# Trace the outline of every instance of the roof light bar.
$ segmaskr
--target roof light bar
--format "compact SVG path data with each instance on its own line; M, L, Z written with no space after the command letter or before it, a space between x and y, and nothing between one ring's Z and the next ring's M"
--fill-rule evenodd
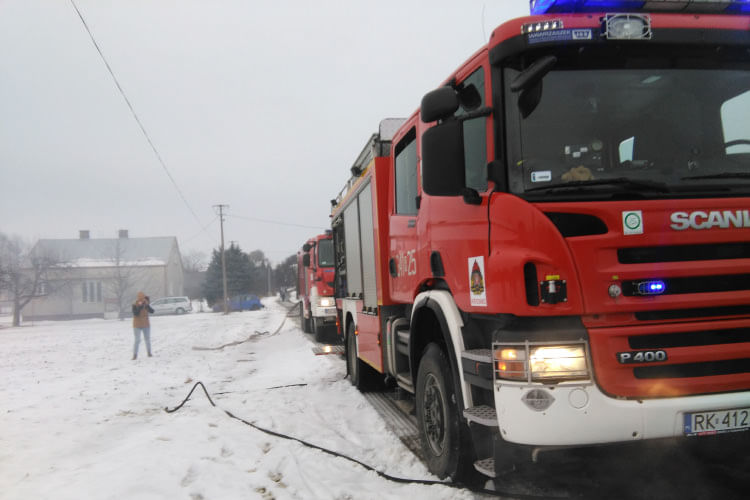
M530 11L532 15L552 13L601 12L693 12L750 14L750 0L530 0Z

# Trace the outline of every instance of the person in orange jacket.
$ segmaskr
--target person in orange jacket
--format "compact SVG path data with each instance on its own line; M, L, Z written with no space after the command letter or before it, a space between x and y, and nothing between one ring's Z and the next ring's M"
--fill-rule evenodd
M141 332L142 332L146 345L148 356L152 356L150 337L150 331L149 314L154 312L150 305L150 299L142 292L138 292L136 301L132 304L134 338L135 337L133 353L133 360L137 359L140 341Z

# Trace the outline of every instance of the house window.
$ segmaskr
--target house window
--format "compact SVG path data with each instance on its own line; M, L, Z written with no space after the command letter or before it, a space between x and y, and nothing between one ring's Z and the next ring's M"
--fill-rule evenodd
M101 282L84 282L82 285L82 302L102 302L102 289Z
M40 296L48 295L47 294L47 283L45 282L41 282L39 283L38 283L35 291L35 295Z

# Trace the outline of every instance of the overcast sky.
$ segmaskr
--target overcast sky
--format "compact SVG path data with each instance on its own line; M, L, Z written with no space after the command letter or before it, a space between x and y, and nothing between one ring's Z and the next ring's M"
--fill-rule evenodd
M213 205L228 204L224 241L235 241L245 250L261 249L276 264L296 251L306 239L328 227L329 202L346 182L351 164L383 117L408 117L418 106L423 94L435 87L487 40L492 30L504 20L528 14L527 0L378 0L269 1L233 0L74 0L166 168L160 163L93 44L71 0L0 0L0 170L1 174L0 231L33 242L39 238L76 238L80 229L90 230L93 238L115 237L119 229L128 229L131 237L176 236L183 253L197 250L208 253L219 244L219 225Z

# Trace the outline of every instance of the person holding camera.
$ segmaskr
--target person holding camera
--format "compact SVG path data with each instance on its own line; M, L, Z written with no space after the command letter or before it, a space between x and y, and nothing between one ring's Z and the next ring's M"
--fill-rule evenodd
M142 292L138 292L136 301L132 304L134 338L135 337L133 353L133 360L137 359L140 341L141 332L142 332L146 345L148 356L152 356L151 348L149 314L154 312L150 305L150 299Z

